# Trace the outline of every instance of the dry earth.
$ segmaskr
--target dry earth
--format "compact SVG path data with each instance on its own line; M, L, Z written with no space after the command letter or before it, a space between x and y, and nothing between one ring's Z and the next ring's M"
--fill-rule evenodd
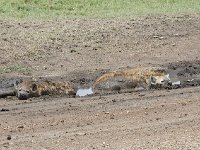
M99 95L84 97L68 98L61 96L45 96L38 98L34 98L24 101L20 101L13 97L9 97L0 99L0 149L42 150L61 149L59 150L100 149L130 150L137 149L200 149L200 86L192 86L188 87L168 90L166 89L104 95L98 96ZM15 72L2 70L1 80L13 76L17 77L34 76L53 77L57 76L66 78L71 80L78 84L83 83L91 84L94 79L105 71L128 67L149 66L162 66L172 70L178 69L179 77L186 77L200 74L200 14L193 15L171 16L152 16L140 18L108 19L72 19L37 22L24 22L0 21L0 59L1 67L9 68L10 65ZM16 65L21 66L16 69Z

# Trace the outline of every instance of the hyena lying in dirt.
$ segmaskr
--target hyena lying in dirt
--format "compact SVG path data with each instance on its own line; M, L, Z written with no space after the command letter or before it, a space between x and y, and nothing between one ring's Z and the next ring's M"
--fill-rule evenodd
M44 82L40 81L24 80L24 81L20 83L21 82L16 82L14 85L15 90L17 98L20 99L24 100L33 97L38 97L43 95L58 94L65 94L71 96L75 96L76 92L72 84L68 82L61 82L43 81Z
M112 78L116 78L120 77L133 82L130 83L135 84L131 87L141 87L145 89L149 89L153 87L159 87L163 85L167 84L171 82L169 77L169 73L168 75L165 70L161 69L151 68L152 69L146 68L137 68L133 69L129 69L124 71L115 71L107 73L101 76L96 79L94 84L93 87L94 88L100 84L106 83L105 82L114 79Z
M127 81L129 87L125 86L125 88L121 88L121 81L119 82L115 82L115 84L117 88L113 90L130 89L137 89L137 87L145 89L149 89L153 87L161 87L164 85L169 85L169 83L171 83L169 76L163 69L145 68L137 68L135 69L130 69L122 71L115 71L107 73L97 78L91 88L92 92L97 89L99 85L104 85L102 86L108 85L110 86L110 84L106 81L111 81L112 79L116 79L121 78L126 81ZM44 95L50 95L55 94L62 95L64 94L70 96L76 96L77 89L75 88L73 84L69 82L51 81L45 80L47 81L40 81L28 80L26 79L21 82L17 81L15 82L14 87L9 88L5 89L0 89L0 97L10 96L14 96L15 95L20 99L27 99L33 97L38 97ZM104 88L100 88L101 91ZM108 90L106 89L110 90L110 88L105 89Z

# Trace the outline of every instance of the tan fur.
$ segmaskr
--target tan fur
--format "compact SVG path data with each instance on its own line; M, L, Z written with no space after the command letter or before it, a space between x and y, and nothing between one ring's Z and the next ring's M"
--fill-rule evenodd
M60 94L75 95L75 91L73 87L70 83L66 82L58 82L46 81L42 82L29 80L26 80L21 83L15 85L16 93L18 98L21 99L27 99L31 97L38 97L42 95L55 94Z
M162 78L162 76L164 80L166 73L164 70L159 69L155 69L135 68L136 69L131 69L123 71L115 71L107 73L103 75L96 79L96 80L93 86L94 87L99 84L108 80L115 77L122 77L127 78L133 80L134 80L147 83L147 84L150 84L146 82L148 82L149 81L151 77L157 77Z

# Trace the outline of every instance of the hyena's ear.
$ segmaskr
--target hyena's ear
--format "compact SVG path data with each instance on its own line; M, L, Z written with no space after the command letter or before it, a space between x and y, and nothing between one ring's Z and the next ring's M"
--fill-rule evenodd
M155 77L151 76L150 79L150 83L152 84L156 84L156 80L157 80Z
M32 91L36 91L37 90L37 86L34 82L32 85Z
M19 81L17 79L14 84L15 85L17 86L19 83Z

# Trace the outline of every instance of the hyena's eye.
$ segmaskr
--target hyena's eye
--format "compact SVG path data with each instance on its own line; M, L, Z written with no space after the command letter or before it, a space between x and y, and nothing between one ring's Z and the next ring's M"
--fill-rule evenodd
M30 93L31 92L27 90L26 93Z

